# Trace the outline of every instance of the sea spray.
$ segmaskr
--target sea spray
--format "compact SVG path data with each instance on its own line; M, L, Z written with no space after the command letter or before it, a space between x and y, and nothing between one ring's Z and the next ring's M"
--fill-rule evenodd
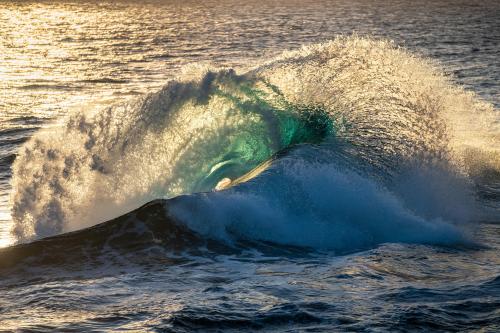
M447 207L459 207L461 202L469 202L461 210L469 215L473 208L465 150L481 151L487 156L498 156L498 124L493 107L450 83L433 64L387 42L353 36L338 38L331 42L305 47L298 51L289 52L246 73L238 74L232 70L208 70L197 78L172 80L157 93L147 95L127 104L119 104L102 110L72 114L63 126L37 133L21 150L13 168L12 213L15 225L14 232L20 241L81 228L118 216L150 200L212 190L224 178L235 179L284 150L300 145L331 145L331 149L344 147L335 154L344 155L349 168L365 180L355 180L352 186L378 186L384 190L370 198L392 212L382 214L384 223L395 221L394 227L412 228L419 223L429 230L435 223L437 230L447 230L454 218L449 209L421 209L409 195L412 185L398 187L399 181L410 170L440 170L459 192L457 203L447 203ZM327 159L331 150L320 148L303 158L301 163L314 165L315 161ZM448 183L444 181L437 193L432 186L423 189L420 197L428 196L445 201L440 195ZM435 239L431 232L421 232L419 238L402 231L403 238L423 241ZM359 191L336 192L338 197L355 196ZM287 197L288 186L281 186L279 196ZM279 209L272 212L277 216L293 216ZM328 179L334 176L326 174L315 179ZM377 231L363 227L368 234ZM392 238L374 236L382 241ZM277 220L266 216L267 223ZM312 205L315 200L305 200Z
M296 150L285 159L276 162L269 170L254 179L221 192L201 193L180 197L168 204L168 212L178 220L184 222L189 228L206 237L233 243L240 240L265 241L277 244L299 246L342 252L366 249L385 242L420 243L449 245L467 242L467 236L459 226L437 217L426 219L419 216L419 211L413 211L395 195L375 182L356 173L339 167L333 160L327 163L312 162L302 159L308 149L304 147ZM450 205L445 197L441 204Z

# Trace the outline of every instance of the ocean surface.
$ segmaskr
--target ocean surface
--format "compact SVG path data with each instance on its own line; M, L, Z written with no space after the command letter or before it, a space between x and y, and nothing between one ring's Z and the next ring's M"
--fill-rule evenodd
M0 332L100 332L105 331L198 332L405 332L409 331L500 332L500 4L496 1L188 1L0 1Z

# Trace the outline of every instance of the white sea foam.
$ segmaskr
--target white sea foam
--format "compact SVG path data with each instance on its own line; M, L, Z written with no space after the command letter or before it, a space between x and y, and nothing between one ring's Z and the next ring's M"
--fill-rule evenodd
M206 69L200 74L169 82L162 90L129 103L74 114L61 126L39 132L21 149L13 167L12 213L15 225L14 233L21 241L85 227L120 215L152 199L211 190L224 178L235 179L290 145L331 140L345 143L346 148L339 153L346 155L353 171L338 171L336 165L317 168L314 161L326 157L309 156L303 169L284 176L300 183L295 189L307 192L301 213L287 209L287 198L293 197L284 178L276 195L280 198L274 206L271 194L221 192L208 195L205 207L215 218L209 220L226 228L234 223L223 219L247 212L237 230L264 238L295 239L294 243L311 246L315 241L329 245L350 242L357 246L372 241L433 241L439 235L458 233L448 223L471 216L473 209L458 203L470 200L469 176L479 168L465 157L481 155L485 165L498 170L499 128L498 115L492 106L449 82L433 64L389 43L352 36L286 53L240 76L231 70ZM439 185L422 186L422 180L441 179ZM345 233L360 236L358 243L351 237L344 238ZM441 173L442 177L426 178L430 174ZM441 202L447 203L449 209L438 208ZM292 221L295 227L279 227ZM222 205L220 213L215 212L217 205ZM307 211L315 209L316 213L308 216ZM329 230L330 222L338 226ZM187 220L200 221L195 216Z
M466 241L467 237L459 226L444 220L440 213L446 213L443 209L432 217L424 218L418 215L420 210L413 210L394 194L383 188L373 181L348 170L342 170L331 164L304 163L301 159L280 162L263 175L245 184L220 192L194 194L177 199L169 208L169 212L177 219L186 223L189 228L207 237L232 242L239 239L269 241L274 243L343 251L367 248L380 243L391 242L450 244ZM441 197L441 205L458 204Z

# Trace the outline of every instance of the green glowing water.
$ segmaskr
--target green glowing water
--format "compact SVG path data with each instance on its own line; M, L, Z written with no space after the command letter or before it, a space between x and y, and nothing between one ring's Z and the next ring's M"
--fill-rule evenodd
M303 143L320 143L326 138L334 135L337 125L329 113L319 105L300 105L289 102L277 87L263 81L246 81L231 89L218 88L214 95L221 97L231 104L232 113L236 113L244 119L244 126L231 141L222 154L216 158L211 167L208 175L200 175L201 180L196 187L194 191L201 191L213 189L221 179L226 178L234 179L247 173L281 150Z

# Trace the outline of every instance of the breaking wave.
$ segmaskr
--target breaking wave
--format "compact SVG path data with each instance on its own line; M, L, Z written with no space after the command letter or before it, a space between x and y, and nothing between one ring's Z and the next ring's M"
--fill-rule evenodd
M169 214L198 234L230 243L242 239L337 250L364 248L385 242L401 242L447 244L463 241L466 237L466 223L485 211L477 206L477 182L486 174L497 182L499 178L499 116L494 107L451 83L437 66L388 42L351 36L289 52L242 74L231 69L197 68L168 83L161 90L128 103L73 114L62 124L39 132L21 149L13 168L12 214L15 224L13 232L21 242L87 227L116 217L154 199L179 197L169 204Z

